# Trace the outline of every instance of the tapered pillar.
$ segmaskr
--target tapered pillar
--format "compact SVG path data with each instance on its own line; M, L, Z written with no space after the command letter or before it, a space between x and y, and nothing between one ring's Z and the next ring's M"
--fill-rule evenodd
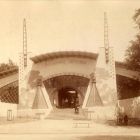
M87 90L85 99L83 104L83 108L90 108L98 106L103 106L103 103L100 96L96 86L96 82L95 75L96 74L92 73L90 75L90 81L88 86L88 90Z
M38 116L39 118L42 117L46 117L48 115L50 108L50 101L49 103L44 93L43 86L42 88L43 84L42 86L42 81L43 80L39 79L37 80L37 84L35 96L32 107L33 111L34 109L35 116Z

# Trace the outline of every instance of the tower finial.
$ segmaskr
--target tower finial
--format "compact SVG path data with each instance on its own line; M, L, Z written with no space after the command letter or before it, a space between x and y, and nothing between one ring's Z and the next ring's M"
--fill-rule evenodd
M26 24L26 20L24 17L23 24L23 55L24 67L27 67L27 35Z
M107 15L105 11L104 14L104 45L105 51L106 63L110 62L109 61L109 45L108 32L108 28Z

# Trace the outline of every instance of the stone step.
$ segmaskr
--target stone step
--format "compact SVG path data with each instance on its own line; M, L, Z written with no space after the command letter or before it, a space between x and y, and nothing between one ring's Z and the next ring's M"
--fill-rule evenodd
M75 114L74 109L59 109L55 108L47 117L46 119L58 119L62 120L69 119L83 119L85 117L82 113L82 111L80 108L79 114Z

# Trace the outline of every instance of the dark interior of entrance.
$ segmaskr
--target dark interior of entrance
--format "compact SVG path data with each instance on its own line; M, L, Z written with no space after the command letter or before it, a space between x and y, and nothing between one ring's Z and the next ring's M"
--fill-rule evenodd
M61 108L74 108L75 100L76 97L78 97L78 95L77 91L71 88L67 87L63 88L61 88L58 92L58 107Z

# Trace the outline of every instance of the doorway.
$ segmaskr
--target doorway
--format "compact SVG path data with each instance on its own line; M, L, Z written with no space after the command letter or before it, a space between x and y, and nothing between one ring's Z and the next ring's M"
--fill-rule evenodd
M75 99L78 95L77 91L75 89L67 87L63 88L61 88L58 92L58 107L61 108L74 108Z

